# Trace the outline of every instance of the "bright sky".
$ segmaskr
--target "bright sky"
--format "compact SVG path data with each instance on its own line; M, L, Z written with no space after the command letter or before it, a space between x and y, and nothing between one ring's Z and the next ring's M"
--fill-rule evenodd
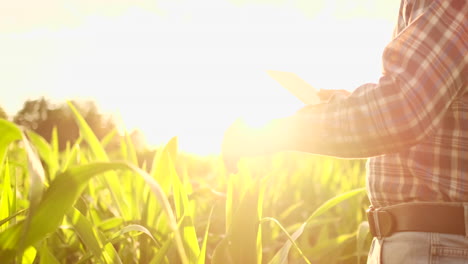
M303 105L266 74L265 70L278 70L294 72L317 88L353 90L361 84L378 80L381 68L380 60L383 47L390 39L399 4L399 0L194 0L117 0L113 1L95 0L45 0L41 1L29 0L18 1L0 0L0 104L11 116L20 110L24 101L42 96L59 101L71 98L94 98L103 112L119 114L128 130L139 128L144 132L149 143L155 145L165 144L172 136L178 136L181 150L199 154L213 154L219 152L224 130L239 116L253 123L292 113Z

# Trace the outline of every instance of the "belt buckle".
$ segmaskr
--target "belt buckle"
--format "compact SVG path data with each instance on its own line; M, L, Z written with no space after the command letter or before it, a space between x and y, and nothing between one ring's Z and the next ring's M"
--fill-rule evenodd
M366 211L367 213L368 221L371 234L379 239L390 236L393 232L393 229L395 225L394 220L391 214L387 211L381 208L376 209L370 208Z

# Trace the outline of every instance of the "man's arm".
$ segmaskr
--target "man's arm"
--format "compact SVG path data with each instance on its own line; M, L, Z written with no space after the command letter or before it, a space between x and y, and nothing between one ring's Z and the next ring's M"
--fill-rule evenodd
M454 99L467 91L466 79L468 75L467 56L467 24L468 4L463 0L436 1L418 18L394 39L386 48L383 55L384 73L377 84L367 84L360 87L349 97L339 102L306 107L293 116L272 121L266 129L256 131L246 138L245 142L249 144L249 155L288 150L351 158L367 157L400 151L416 144L436 130Z

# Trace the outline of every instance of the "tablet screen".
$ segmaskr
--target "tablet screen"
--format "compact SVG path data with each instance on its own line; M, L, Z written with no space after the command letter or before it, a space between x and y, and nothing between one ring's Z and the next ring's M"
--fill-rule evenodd
M290 72L268 70L267 73L275 80L305 104L317 104L321 102L317 94L318 90L316 89L305 81L295 74Z

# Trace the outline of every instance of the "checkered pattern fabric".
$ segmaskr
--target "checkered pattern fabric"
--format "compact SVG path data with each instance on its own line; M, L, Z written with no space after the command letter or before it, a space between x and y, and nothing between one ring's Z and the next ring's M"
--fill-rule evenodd
M368 158L367 169L367 185L370 201L375 208L406 202L419 201L433 201L468 202L468 0L402 0L398 23L393 40L386 47L383 54L383 73L377 84L366 84L359 87L347 98L339 102L307 107L299 112L295 117L302 134L298 136L297 149L320 154L349 158Z

